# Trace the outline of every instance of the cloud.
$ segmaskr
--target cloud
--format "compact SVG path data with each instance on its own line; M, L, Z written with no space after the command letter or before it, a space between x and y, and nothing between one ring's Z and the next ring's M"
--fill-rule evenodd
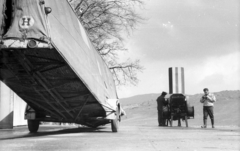
M127 45L130 57L136 59L140 59L141 63L145 68L144 72L139 74L140 84L136 87L125 87L124 90L119 91L120 96L127 96L148 93L158 93L164 90L168 92L168 73L167 71L169 67L185 67L186 93L191 94L202 92L202 88L207 87L213 92L225 90L233 90L240 89L240 58L240 53L239 8L240 1L236 0L206 1L198 0L194 1L190 0L173 1L165 0L159 0L157 1L148 1L146 6L148 8L144 15L149 18L145 24L141 25L138 29L128 41Z
M188 63L183 64L180 62L175 63L163 62L161 60L149 62L149 61L144 62L146 70L138 76L140 80L139 84L135 88L135 86L124 87L124 88L118 90L119 96L122 97L132 96L134 95L152 93L159 93L162 91L168 91L169 87L168 82L168 67L184 67L185 71L185 86L187 94L191 94L202 93L202 89L205 87L209 88L211 92L217 92L225 90L240 90L240 59L239 61L240 56L240 52L235 52L233 53L219 57L212 57L203 62L196 64L186 64Z
M202 83L206 86L204 87L209 87L217 89L215 88L218 87L219 87L220 82L222 86L226 85L226 83L225 83L223 74L219 73L214 73L214 74L204 77L204 79L200 82Z
M240 84L239 86L240 80L240 62L239 60L240 56L240 52L235 52L233 53L219 57L211 57L201 64L193 66L189 65L190 66L187 66L186 80L187 84L190 89L188 89L188 92L192 93L196 93L197 89L201 90L201 88L208 87L213 91L215 92L225 90L233 90L240 89Z
M166 23L164 23L162 24L163 28L170 29L174 28L173 27L173 24L169 21Z
M216 55L224 55L232 52L236 50L219 49L219 47L226 47L226 45L239 47L239 30L238 26L239 22L239 17L237 8L239 8L238 1L233 1L226 3L221 2L217 3L207 2L203 3L202 1L191 2L187 0L180 3L164 1L163 0L158 2L154 1L150 7L148 13L144 14L150 19L146 23L142 25L134 35L133 40L135 45L129 47L133 47L140 53L146 54L147 58L154 60L163 59L161 60L176 59L193 59L197 60Z

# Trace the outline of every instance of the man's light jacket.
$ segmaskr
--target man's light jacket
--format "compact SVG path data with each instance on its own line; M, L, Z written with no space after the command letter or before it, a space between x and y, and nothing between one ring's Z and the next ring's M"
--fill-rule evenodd
M205 94L201 97L200 102L203 103L203 106L214 106L214 102L216 102L216 98L214 94L208 93L210 94L206 95ZM207 98L204 98L205 97Z

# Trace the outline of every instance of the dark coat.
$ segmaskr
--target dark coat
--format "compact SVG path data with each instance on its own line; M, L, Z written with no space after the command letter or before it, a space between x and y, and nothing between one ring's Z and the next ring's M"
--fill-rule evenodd
M161 111L163 110L163 106L164 106L166 102L164 96L162 96L162 95L158 97L156 101L157 101L157 108L160 112Z

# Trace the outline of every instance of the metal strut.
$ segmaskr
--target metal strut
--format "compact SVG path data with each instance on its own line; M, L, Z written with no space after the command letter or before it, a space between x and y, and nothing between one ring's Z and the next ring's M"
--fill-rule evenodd
M32 102L32 103L37 105L38 106L42 108L51 114L57 116L55 117L59 117L60 116L56 114L50 110L46 108L40 104L35 101L34 101L30 99L27 100L31 102Z
M34 88L35 92L36 92L42 97L45 102L47 102L48 106L49 105L59 113L57 114L59 114L66 119L67 119L62 113L58 111L58 109L47 100L44 95L40 93L40 92L35 89L37 88Z
M75 118L75 120L76 122L81 113L84 107L88 101L89 100L91 99L89 99L90 97L89 95L86 100L80 110L78 114Z
M67 112L70 117L74 118L74 116L70 113L69 112L69 111L60 101L57 97L57 96L61 98L62 100L63 98L54 90L50 90L47 85L48 82L44 78L41 74L42 73L36 72L31 72L33 71L32 67L33 69L31 62L23 55L18 51L19 56L16 56L15 52L14 54L15 56L18 60L28 73L29 74L33 76L38 82L39 83L43 86L46 90L63 109ZM54 91L56 94L56 95L53 93ZM65 104L67 105L66 102ZM65 115L64 117L66 118Z
M42 108L46 111L53 115L57 116L55 117L59 117L62 118L60 116L52 112L52 111L45 108L40 104L35 101L32 101L32 99L29 99L27 100L34 104ZM17 78L21 83L21 81L17 75L17 71L16 73L7 63L4 63L5 65L8 69L9 70L14 73L16 79ZM19 84L19 86L26 88L33 89L37 89L31 85L23 86L25 85ZM48 103L51 107L51 105L47 100L46 103ZM35 80L35 79L32 78L32 80L36 81ZM8 83L11 83L11 81L8 81ZM26 98L26 96L22 96L25 98ZM30 73L28 72L27 72L28 74ZM16 84L15 81L14 84ZM62 115L62 116L66 117L63 115ZM61 112L60 113L61 115Z

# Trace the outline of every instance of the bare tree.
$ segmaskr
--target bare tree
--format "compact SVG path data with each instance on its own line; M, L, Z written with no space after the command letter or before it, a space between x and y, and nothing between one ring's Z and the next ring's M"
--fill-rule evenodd
M132 84L137 84L138 80L137 76L137 72L142 71L143 67L139 64L139 60L131 61L131 59L128 59L123 62L120 62L118 56L119 52L123 51L127 51L122 42L123 40L122 36L124 32L125 33L129 34L136 26L139 22L143 20L136 12L135 7L143 5L142 0L68 0L74 9L78 17L81 21L86 30L88 31L89 37L92 42L94 46L99 52L107 63L114 76L115 81L117 85L124 85L130 82Z

